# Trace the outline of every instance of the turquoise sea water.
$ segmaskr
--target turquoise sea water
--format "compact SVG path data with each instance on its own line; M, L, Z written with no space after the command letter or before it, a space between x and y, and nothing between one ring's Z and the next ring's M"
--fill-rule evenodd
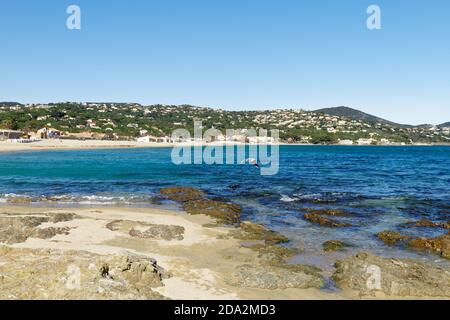
M290 245L303 248L305 252L297 257L298 261L309 260L323 265L342 253L320 254L322 241L335 239L345 241L353 246L350 251L371 250L381 254L439 260L437 256L412 252L405 249L387 247L374 237L377 232L388 229L412 235L434 236L447 232L441 229L407 228L400 226L404 222L421 219L440 221L450 220L450 147L439 146L429 147L356 147L334 146L280 146L280 172L273 176L260 176L257 167L241 165L174 165L171 161L171 148L21 152L0 154L0 201L6 202L8 197L23 196L32 198L35 203L49 204L45 199L58 200L57 205L148 205L161 187L175 185L199 187L207 191L210 197L230 199L244 207L243 218L266 224L270 227L287 235L291 240ZM302 208L338 208L351 212L351 218L343 218L355 227L334 229L315 226L302 219Z

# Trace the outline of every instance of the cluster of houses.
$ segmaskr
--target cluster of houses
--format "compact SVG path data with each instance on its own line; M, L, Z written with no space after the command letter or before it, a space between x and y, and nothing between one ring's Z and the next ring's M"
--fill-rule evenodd
M106 134L99 134L90 132L70 133L61 131L57 129L51 128L43 128L34 132L30 132L15 130L0 129L0 141L7 141L24 143L28 143L42 140L47 139L63 139L86 140L95 140L105 139Z
M31 142L40 140L45 139L57 139L61 137L61 131L51 128L43 128L34 132L28 132L17 130L0 129L0 140L7 140L17 142Z
M210 141L207 142L226 143L238 143L261 144L273 144L277 142L274 137L256 136L251 136L241 135L237 135L229 136L219 135ZM206 141L199 138L187 138L179 137L174 139L167 136L159 137L148 135L147 135L137 138L137 142L142 143L202 143Z
M369 138L361 138L355 141L348 139L342 139L338 141L338 144L343 145L390 145L399 144L404 145L405 143L404 142L400 143L393 142L388 139L383 138L378 140L379 139Z

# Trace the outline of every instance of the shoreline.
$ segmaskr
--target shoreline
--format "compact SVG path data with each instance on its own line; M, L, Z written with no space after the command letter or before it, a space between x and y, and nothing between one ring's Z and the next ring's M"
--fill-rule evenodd
M108 257L124 254L125 251L154 258L161 267L171 273L171 277L162 281L163 285L152 290L167 298L176 299L222 299L226 300L243 299L346 299L353 298L353 294L343 292L331 293L316 289L305 289L289 288L273 290L233 286L224 281L242 264L248 263L258 258L256 252L240 245L238 240L224 236L230 231L230 227L211 226L214 222L212 218L202 215L189 215L185 213L161 209L141 208L107 208L101 207L60 209L40 207L18 206L0 206L0 217L9 216L41 216L49 214L75 214L77 219L50 224L46 223L38 227L67 228L71 230L65 234L58 234L48 239L28 238L25 242L10 244L1 243L0 248L5 246L14 251L19 250L19 258L22 254L27 261L29 253L36 259L44 251L53 256L53 254L61 256L61 252L73 254L72 263L77 264L75 256L83 256L87 253L95 256ZM125 232L124 227L108 229L108 224L123 220L131 225L148 224L177 226L184 229L182 240L178 239L154 239L134 238ZM0 255L0 273L4 274L3 266ZM24 281L22 290L31 290ZM65 275L54 274L57 279Z
M170 148L176 146L217 146L242 145L242 143L212 143L208 144L184 143L179 144L167 143L159 143L155 142L145 143L133 141L121 141L99 140L49 140L51 139L28 143L21 143L6 141L0 141L0 153L14 152L31 151L67 150L90 150L113 149L134 149L157 148ZM278 146L330 146L353 147L422 147L445 146L450 146L450 144L421 144L403 145L399 144L379 145L350 145L334 144L328 145L284 143L279 143ZM254 144L245 144L249 146Z
M115 207L64 208L0 205L0 274L4 288L0 294L1 299L174 299L269 300L276 299L299 300L406 299L447 299L449 293L444 290L444 296L429 294L417 284L401 283L414 293L417 288L426 294L405 295L403 291L390 292L385 289L367 293L364 288L366 281L363 277L363 288L346 286L346 279L359 279L359 267L355 268L352 261L364 258L383 267L386 262L400 268L420 268L429 271L415 261L380 258L368 253L361 253L355 257L348 256L348 267L337 265L334 275L341 276L344 287L324 290L323 285L327 283L317 284L321 273L314 266L285 264L272 256L284 257L283 247L278 245L266 245L260 249L260 242L242 237L243 227L226 226L219 224L212 218L202 214L194 215L167 209ZM116 265L125 259L131 262L131 271L141 269L143 261L154 261L154 266L163 276L151 282L151 289L146 288L146 296L139 287L147 278L141 278L141 273L127 275L124 281ZM68 287L68 271L79 268L81 276L80 288ZM5 222L10 225L12 219L15 226L35 224L33 233L29 234L29 227L18 228L15 234L5 233ZM103 272L106 264L111 276L100 276L99 271ZM263 259L262 252L268 249L269 255ZM272 239L277 235L266 229ZM350 266L356 272L347 275ZM125 282L128 287L116 291ZM250 224L255 230L261 227ZM443 269L430 271L442 273ZM390 268L382 271L391 273ZM405 270L398 270L403 275Z

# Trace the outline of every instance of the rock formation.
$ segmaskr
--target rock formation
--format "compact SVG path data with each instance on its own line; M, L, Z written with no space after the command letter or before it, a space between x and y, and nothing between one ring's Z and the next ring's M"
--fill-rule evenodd
M450 270L429 264L407 259L382 258L368 253L359 253L354 256L341 260L337 261L335 265L336 270L332 278L341 288L352 289L360 292L361 295L372 295L377 292L381 292L389 296L441 297L450 297Z

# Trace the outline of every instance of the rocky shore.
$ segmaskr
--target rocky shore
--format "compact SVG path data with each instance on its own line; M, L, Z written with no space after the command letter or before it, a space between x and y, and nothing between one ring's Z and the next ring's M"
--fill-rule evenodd
M115 208L81 209L55 209L25 206L5 206L0 208L0 299L341 299L378 298L450 298L450 269L413 260L379 257L366 251L337 260L331 274L313 265L291 263L291 258L302 253L301 249L293 247L285 236L252 221L241 221L241 206L223 199L210 199L204 191L187 187L162 188L160 198L178 202L185 213L159 209ZM431 251L448 258L448 234L432 239L410 237L395 231L387 231L377 236L389 246L407 245L412 251L418 248ZM346 228L348 213L337 210L311 210L305 211L305 220L326 227ZM338 251L345 253L350 244L331 239L323 244L323 255ZM427 222L426 226L445 230L446 226ZM322 290L331 282L336 285L336 291Z

